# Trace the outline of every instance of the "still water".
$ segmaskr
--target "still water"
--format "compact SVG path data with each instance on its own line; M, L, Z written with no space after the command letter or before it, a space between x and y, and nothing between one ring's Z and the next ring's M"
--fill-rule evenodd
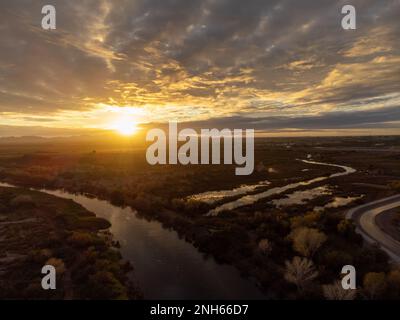
M223 204L209 211L207 215L210 216L217 216L221 212L228 210L233 210L237 208L253 204L260 200L279 194L281 194L285 192L302 186L306 186L333 178L338 177L345 176L356 172L356 170L350 167L346 166L339 165L306 160L300 160L304 163L318 165L334 167L342 169L343 171L327 176L319 177L309 180L290 184L280 187L275 187L263 192L244 196L236 200L229 202Z

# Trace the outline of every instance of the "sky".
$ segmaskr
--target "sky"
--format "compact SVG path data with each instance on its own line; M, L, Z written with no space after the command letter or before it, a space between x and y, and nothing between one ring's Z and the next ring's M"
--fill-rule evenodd
M266 134L285 135L400 134L400 0L301 0L67 0L1 0L0 5L0 135L57 135L86 132L95 129L115 129L121 122L160 123L171 121L185 122L195 127L253 128ZM357 30L343 30L341 26L341 8L346 4L354 5L357 13ZM55 5L57 15L57 30L42 30L42 7L47 4Z

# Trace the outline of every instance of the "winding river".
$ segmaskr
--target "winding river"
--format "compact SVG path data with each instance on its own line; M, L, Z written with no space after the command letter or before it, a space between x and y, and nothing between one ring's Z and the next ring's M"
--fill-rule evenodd
M112 225L110 230L114 236L121 244L121 252L124 258L132 263L134 267L134 276L143 292L146 299L265 299L265 297L252 282L241 277L238 271L232 266L219 264L211 257L207 258L189 243L179 238L176 232L163 228L159 222L154 221L150 222L137 216L136 212L130 208L119 208L106 201L73 194L60 190L38 190L61 198L73 200L98 216L107 219ZM4 187L15 187L9 184L0 183Z
M137 216L137 212L128 207L122 208L113 205L106 201L77 194L72 194L62 190L37 190L60 198L71 199L93 213L111 222L111 231L115 239L121 243L121 252L124 258L133 264L135 277L146 299L262 299L266 298L252 282L241 277L238 271L232 266L219 264L211 257L207 258L189 243L179 238L177 232L166 229L157 221L148 221ZM293 189L336 177L347 175L356 172L353 168L338 165L302 160L304 163L337 167L344 171L327 176L273 188L266 191L251 195L246 195L237 200L226 203L212 210L209 214L214 215L224 210L229 210L253 203L261 199ZM234 190L236 194L248 192L248 188L244 186ZM0 183L4 187L13 187L15 186L5 183Z

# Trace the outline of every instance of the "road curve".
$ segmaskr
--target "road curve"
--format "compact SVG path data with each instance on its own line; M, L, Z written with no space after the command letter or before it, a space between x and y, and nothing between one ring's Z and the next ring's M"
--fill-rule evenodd
M346 218L354 220L357 228L357 232L362 235L364 239L370 243L377 243L391 258L395 263L400 263L400 242L396 240L382 230L376 223L376 217L380 214L397 207L400 207L400 195L397 195L371 202L351 209L346 213Z

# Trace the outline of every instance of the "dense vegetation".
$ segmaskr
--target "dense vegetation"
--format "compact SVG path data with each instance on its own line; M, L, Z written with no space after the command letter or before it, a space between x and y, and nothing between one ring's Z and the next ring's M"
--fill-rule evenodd
M131 283L128 275L131 270L131 265L122 261L120 254L114 246L112 239L107 231L110 225L108 221L97 217L72 201L60 199L43 193L14 188L0 188L0 299L120 299L137 298L141 296ZM54 266L57 272L57 290L43 290L41 284L42 277L41 270L43 266L48 264Z

